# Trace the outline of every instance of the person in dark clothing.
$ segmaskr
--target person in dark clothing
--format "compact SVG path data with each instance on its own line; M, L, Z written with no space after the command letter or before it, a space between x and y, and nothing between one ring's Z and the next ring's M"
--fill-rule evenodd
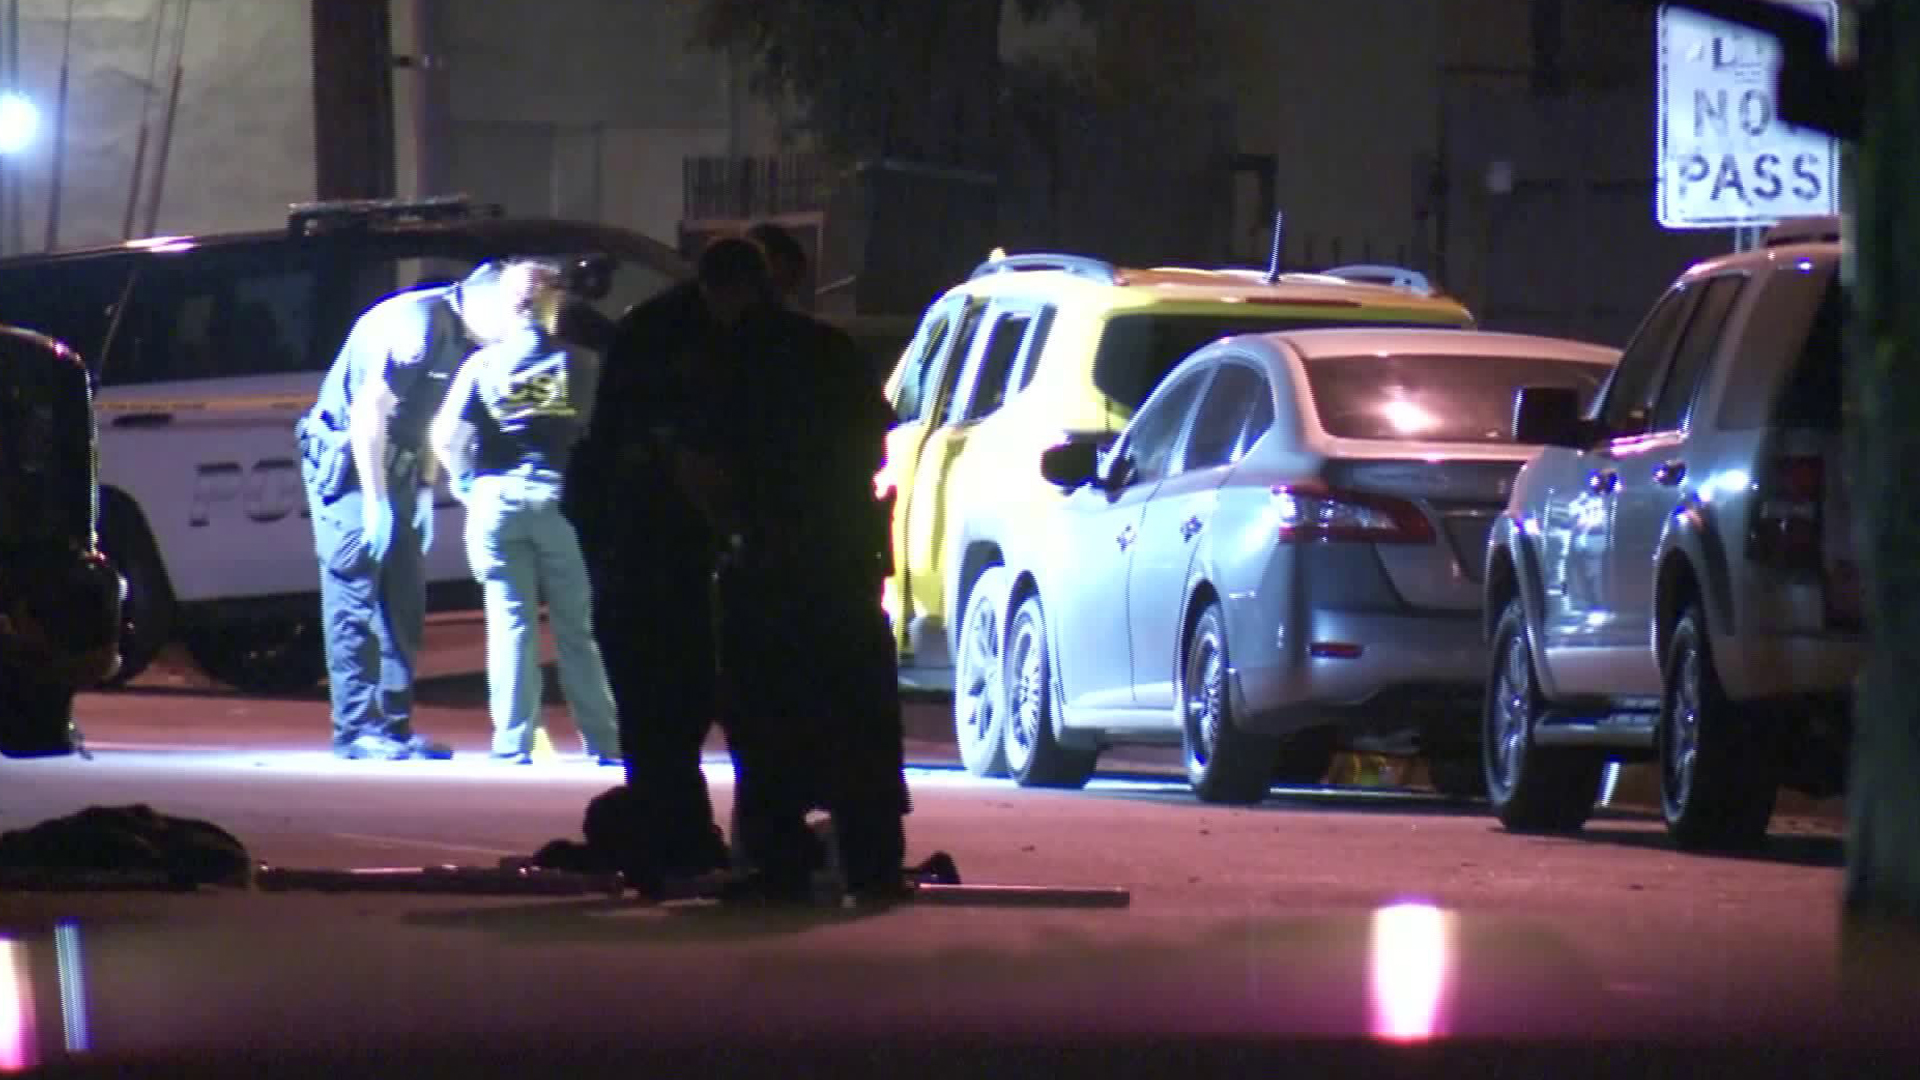
M730 539L720 578L722 717L736 769L734 844L754 872L734 895L753 900L806 901L822 854L805 816L817 808L831 815L844 884L855 898L888 899L903 891L904 815L909 812L894 651L879 597L888 542L887 511L871 487L892 415L851 338L821 322L780 305L770 288L736 305L716 372L728 407L703 410L707 416L726 416L732 437L707 441L725 479L716 497Z
M628 787L635 797L623 801L633 818L622 868L641 892L656 892L668 879L697 876L727 867L730 853L716 823L700 759L717 712L712 576L720 539L694 489L685 486L681 466L693 391L717 332L700 279L680 283L630 309L616 324L589 425L568 466L562 506L581 538L593 595L593 620L615 700ZM713 278L713 267L703 266L702 278Z
M761 222L749 227L745 237L760 248L766 259L775 292L782 303L797 310L805 310L810 306L803 301L802 294L808 284L810 261L804 248L789 230L774 222Z

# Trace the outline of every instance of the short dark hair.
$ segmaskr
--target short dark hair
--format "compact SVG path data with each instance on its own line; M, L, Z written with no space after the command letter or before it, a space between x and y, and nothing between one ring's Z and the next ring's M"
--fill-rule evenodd
M745 235L763 250L776 278L791 278L796 282L805 276L809 261L806 251L790 230L772 222L761 222L750 227Z
M702 251L697 262L696 275L700 285L710 289L745 289L763 293L770 291L772 282L768 261L759 246L743 238L729 236L713 240Z

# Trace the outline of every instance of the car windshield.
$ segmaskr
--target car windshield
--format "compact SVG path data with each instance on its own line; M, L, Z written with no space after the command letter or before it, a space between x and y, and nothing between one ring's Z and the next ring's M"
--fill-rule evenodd
M1583 408L1606 378L1611 366L1605 364L1545 358L1454 355L1364 355L1315 358L1305 366L1314 402L1324 430L1337 438L1488 443L1510 442L1513 406L1517 390L1527 386L1571 387L1580 391Z
M1232 314L1132 314L1116 316L1107 322L1096 354L1093 379L1098 390L1130 410L1137 410L1177 363L1198 348L1218 338L1244 333L1351 327L1357 320L1305 319L1276 310L1250 309ZM1399 320L1365 322L1369 326L1432 326L1441 321L1438 315L1434 321Z

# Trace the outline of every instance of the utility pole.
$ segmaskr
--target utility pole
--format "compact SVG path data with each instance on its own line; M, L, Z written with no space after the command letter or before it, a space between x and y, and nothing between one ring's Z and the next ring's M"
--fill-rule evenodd
M394 64L389 0L311 0L315 137L316 197L322 199L391 198L396 186L392 73Z

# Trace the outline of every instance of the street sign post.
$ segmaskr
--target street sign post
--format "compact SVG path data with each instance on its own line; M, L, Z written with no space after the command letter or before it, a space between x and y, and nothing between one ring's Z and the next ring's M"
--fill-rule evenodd
M1782 51L1770 35L1668 3L1658 10L1657 46L1656 213L1661 226L1672 229L1759 229L1785 218L1838 214L1839 156L1836 138L1785 124L1778 117L1776 86ZM1824 20L1831 44L1837 16L1836 0L1783 0Z

